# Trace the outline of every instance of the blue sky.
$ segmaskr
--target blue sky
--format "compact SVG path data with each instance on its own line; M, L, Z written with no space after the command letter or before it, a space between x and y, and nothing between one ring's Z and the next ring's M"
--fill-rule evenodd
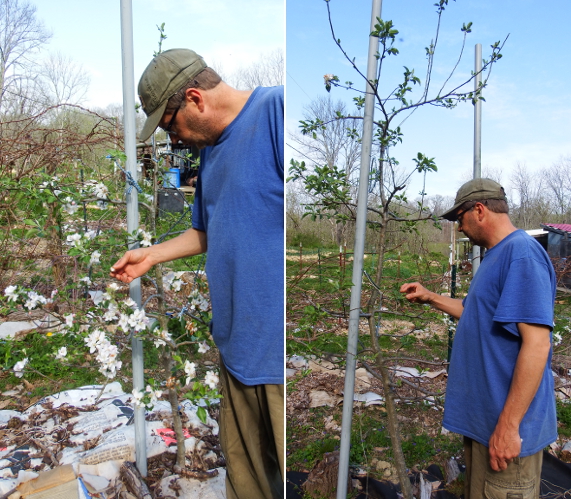
M462 40L461 25L471 21L473 25L458 73L466 77L474 67L474 45L480 42L484 58L488 54L490 45L510 35L503 50L503 57L493 70L482 109L482 168L501 169L503 184L509 189L509 173L517 163L525 164L530 171L538 171L571 154L571 91L569 87L571 72L568 53L571 37L567 22L571 17L571 3L567 0L551 0L541 4L528 0L460 0L450 2L443 15L433 81L441 83L456 61ZM364 86L335 45L331 37L324 0L288 0L286 21L287 55L287 128L296 131L305 105L318 96L326 95L322 75L332 73L338 75L341 81L351 80L361 90ZM430 108L417 111L403 126L405 143L392 151L403 166L414 167L411 160L419 151L435 159L439 172L428 176L426 190L429 195L439 194L453 196L460 185L471 176L473 167L473 105L465 104L453 110ZM433 0L384 0L382 18L391 20L399 31L397 47L401 54L390 62L393 69L384 72L381 84L389 88L391 78L402 73L402 66L416 69L415 74L424 81L426 66L425 50L434 36L437 18ZM330 4L336 35L365 74L371 9L371 0L331 0ZM334 100L341 99L351 102L351 92L333 88L330 94ZM415 198L422 185L419 177L408 189L409 197ZM286 146L286 161L299 155Z
M163 50L182 47L193 49L205 58L208 64L223 68L225 73L230 73L257 60L263 54L285 45L284 0L176 0L132 0L134 43L134 71L136 83L158 47L159 33L156 26L164 22L167 38L163 43ZM120 0L83 1L79 0L29 0L37 9L37 16L54 34L47 50L58 51L84 66L90 75L91 83L87 105L101 107L113 103L122 103Z

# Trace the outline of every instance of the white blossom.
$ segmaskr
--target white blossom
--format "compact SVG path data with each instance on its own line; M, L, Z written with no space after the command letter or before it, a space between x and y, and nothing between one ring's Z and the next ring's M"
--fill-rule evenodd
M113 282L106 287L109 289L116 291L120 289L120 287L117 283Z
M24 374L24 369L28 362L28 358L24 358L24 359L16 363L13 368L15 376L22 378Z
M68 214L73 215L74 215L77 210L79 209L79 205L70 197L67 197L64 201L65 203L63 207L63 210L67 212Z
M73 233L75 234L68 235L66 239L68 243L69 244L73 246L78 246L80 242L82 237L81 234L77 233Z
M147 394L148 392L150 396L150 402L151 404L155 404L162 395L162 391L160 390L153 390L153 388L149 385L147 385L146 390Z
M88 230L84 233L84 237L89 240L94 240L97 235L97 231L95 230Z
M141 234L142 236L141 246L146 247L148 247L152 245L152 234L141 229L139 229L138 234Z
M560 332L553 332L553 344L554 346L558 346L562 341L562 336Z
M154 339L154 343L156 348L157 348L162 345L166 345L167 343L172 341L172 338L170 334L167 330L161 330L158 335L158 337Z
M67 348L64 346L59 349L55 357L57 360L62 359L64 359L67 355Z
M100 262L101 253L98 251L94 251L91 255L89 266L91 266L95 264L99 264Z
M125 305L130 308L135 309L137 308L137 304L133 299L129 297L130 298L125 299L124 302Z
M205 342L207 341L203 341L199 346L198 351L198 353L203 354L210 350L210 346Z
M24 305L28 310L31 310L36 308L40 303L44 304L48 303L47 302L46 298L39 294L34 291L30 291L26 294L28 298Z
M209 305L209 301L201 294L196 290L189 296L190 300L190 308L193 310L200 310L204 312L208 311Z
M146 316L144 309L136 309L129 317L128 321L129 325L136 331L140 331L146 328L150 321Z
M117 310L112 308L109 308L105 313L103 316L103 320L106 322L114 321L117 317Z
M88 286L92 284L92 283L91 279L87 276L84 277L79 279L80 282L86 282L84 283Z
M184 370L187 376L186 379L186 385L190 384L190 381L196 376L195 363L192 363L187 360L186 359L184 367Z
M217 374L215 372L211 371L207 371L207 373L203 382L207 385L212 389L215 389L219 382L219 378Z
M8 299L10 301L16 301L19 297L18 293L17 292L17 286L8 286L4 291L5 295Z
M64 316L66 327L70 328L73 327L73 321L75 314L69 314Z
M103 184L96 181L90 181L85 184L88 186L90 192L91 192L99 199L106 199L108 195L108 187Z
M94 353L97 349L100 344L107 341L104 332L100 330L95 330L87 337L84 340L86 344L90 349L90 353Z
M145 405L142 403L143 395L144 397L144 392L133 389L132 394L133 398L133 402L136 407L142 407Z
M120 327L124 330L122 331L128 332L129 328L129 317L127 314L121 313L120 316L118 323L119 327Z

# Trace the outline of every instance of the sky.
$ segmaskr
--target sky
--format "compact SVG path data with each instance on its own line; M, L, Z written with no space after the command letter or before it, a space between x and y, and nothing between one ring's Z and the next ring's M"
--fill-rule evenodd
M541 5L531 0L450 0L443 16L434 69L433 88L442 83L457 59L462 40L461 25L471 21L473 25L457 74L466 78L474 67L474 45L480 43L485 58L491 44L509 37L502 52L503 57L493 69L482 108L482 168L501 171L503 185L510 190L509 175L517 163L523 164L531 171L538 171L571 154L569 139L571 135L571 67L568 63L571 32L565 23L571 18L571 2L567 0L549 0ZM323 74L337 74L342 81L351 80L362 90L364 86L335 45L330 32L324 0L156 0L132 0L134 43L134 74L136 82L158 48L159 32L156 26L165 23L166 38L162 50L179 47L192 48L204 57L208 64L229 74L258 60L261 56L286 45L286 122L289 133L297 131L304 107L317 97L327 95L323 83ZM54 34L46 49L70 57L87 71L91 80L86 105L93 108L122 103L120 0L99 0L95 3L72 0L29 0L37 9L37 15ZM473 174L473 105L464 104L453 110L430 107L416 112L403 124L404 143L391 152L406 169L413 169L412 159L419 151L435 160L439 172L427 175L425 191L430 195L439 194L453 196L460 185ZM426 66L425 48L434 36L437 19L433 0L384 0L381 18L392 20L399 33L396 45L401 54L383 68L381 87L388 90L407 65L424 81ZM372 0L329 0L336 35L361 70L365 73ZM334 88L329 95L335 100L344 98L350 105L353 95L349 91ZM422 188L421 177L416 177L406 193L414 199ZM286 165L292 157L303 159L292 149L286 146Z
M489 53L491 44L509 37L502 52L503 57L493 69L482 107L482 168L502 171L502 184L510 191L510 173L518 162L533 172L541 170L571 154L571 68L568 55L571 37L567 22L571 17L571 3L567 0L550 0L542 4L529 0L451 0L443 15L434 68L433 88L439 88L456 62L462 41L462 23L473 23L458 70L459 76L468 76L474 68L475 45L480 42L484 59ZM322 75L337 74L342 82L353 81L357 89L364 90L364 83L349 65L331 38L325 0L288 0L286 17L287 77L287 128L290 133L297 131L304 107L318 96L326 96ZM453 110L432 107L416 111L403 125L404 143L391 152L408 171L413 168L412 158L419 152L434 159L439 172L427 175L425 191L430 195L454 196L458 187L472 176L474 151L474 109L472 104L462 104ZM381 19L391 20L398 31L396 46L401 54L384 66L380 87L385 90L394 88L395 77L402 78L402 69L405 65L424 81L426 70L425 48L434 37L437 19L434 0L384 0ZM365 74L372 0L329 0L336 37ZM349 105L355 93L334 87L329 94L333 100L344 99ZM418 174L407 191L409 198L416 198L422 187L422 178ZM286 146L286 164L291 158L304 159L290 147ZM297 147L288 136L285 143Z
M208 64L229 74L256 61L264 54L285 46L284 0L159 0L132 0L134 52L134 72L135 84L158 48L159 36L157 25L165 24L166 38L163 42L162 50L174 48L189 48L200 54ZM91 82L86 103L87 107L105 107L110 104L122 104L121 13L121 2L117 0L80 1L76 0L27 0L37 8L36 15L54 35L45 51L60 52L82 66L90 76Z

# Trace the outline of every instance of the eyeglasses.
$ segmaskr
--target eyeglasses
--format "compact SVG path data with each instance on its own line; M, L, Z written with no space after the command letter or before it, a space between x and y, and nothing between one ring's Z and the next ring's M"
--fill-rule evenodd
M472 207L461 212L457 214L456 222L457 221L461 226L462 224L462 219L465 213L469 212L470 211L475 207L473 205Z
M180 108L180 105L174 112L168 124L165 128L161 127L158 128L160 128L168 134L170 134L174 133L172 130L176 117Z

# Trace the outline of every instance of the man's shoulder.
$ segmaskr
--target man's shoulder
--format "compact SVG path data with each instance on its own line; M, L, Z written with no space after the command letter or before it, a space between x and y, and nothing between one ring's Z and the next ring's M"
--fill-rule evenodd
M256 90L259 99L265 101L270 101L274 102L279 103L283 106L284 96L284 86L273 86L271 87L257 87Z
M524 230L520 229L514 232L507 242L516 252L517 256L524 257L538 257L541 259L549 259L547 253L538 241Z

